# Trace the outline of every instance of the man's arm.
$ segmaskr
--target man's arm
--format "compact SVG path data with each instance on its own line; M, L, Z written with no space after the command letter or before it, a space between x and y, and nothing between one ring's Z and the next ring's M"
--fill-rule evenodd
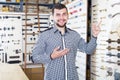
M79 42L78 47L81 52L84 52L88 54L92 54L95 50L97 45L96 40L98 39L92 36L90 41L89 41L87 44L83 38L80 38Z
M82 50L80 51L87 53L88 54L92 54L96 48L97 45L96 40L97 42L97 37L100 32L100 25L102 21L101 21L97 24L99 25L95 25L95 23L92 27L92 36L90 41L88 42L90 43L85 43L84 39L81 38L79 42L79 44L78 48Z
M32 59L34 63L41 63L45 64L50 62L51 60L50 55L46 54L45 51L46 47L44 34L43 36L41 32L41 36L40 34L38 40L33 49L32 54Z

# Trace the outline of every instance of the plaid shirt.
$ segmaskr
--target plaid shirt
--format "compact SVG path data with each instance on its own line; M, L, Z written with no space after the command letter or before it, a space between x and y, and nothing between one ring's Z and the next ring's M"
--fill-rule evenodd
M92 54L96 47L96 38L94 38L92 37L89 43L86 43L84 39L75 31L72 30L68 28L67 27L64 35L61 35L60 31L54 26L55 27L52 27L45 31L41 33L40 34L37 42L35 46L34 47L33 51L32 56L34 63L43 63L45 66L45 73L44 80L65 80L65 63L64 58L63 56L59 58L53 59L53 61L50 57L50 56L54 49L55 48L59 46L62 51L63 47L62 37L64 37L65 43L66 48L70 49L69 53L65 56L67 56L67 76L68 80L79 80L78 77L78 76L75 64L76 54L76 53L78 49L83 52L86 52L88 54Z

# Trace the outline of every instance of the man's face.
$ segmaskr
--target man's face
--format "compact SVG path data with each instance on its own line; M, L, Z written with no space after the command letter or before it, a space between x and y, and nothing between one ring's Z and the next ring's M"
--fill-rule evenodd
M54 9L54 14L53 15L54 21L57 26L62 28L63 26L64 28L67 22L68 16L68 14L66 8L62 8L64 9Z

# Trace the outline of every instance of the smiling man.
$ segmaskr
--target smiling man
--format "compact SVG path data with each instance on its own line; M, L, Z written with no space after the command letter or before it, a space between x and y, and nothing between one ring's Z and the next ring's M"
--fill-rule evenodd
M33 58L34 63L43 63L45 66L45 71L44 80L79 80L78 78L77 69L76 71L75 61L77 49L78 49L83 52L86 52L88 54L92 54L95 49L97 44L96 43L97 38L96 38L100 31L99 24L97 27L96 25L92 26L92 34L93 32L91 39L89 43L86 43L82 37L75 31L68 28L67 28L66 24L68 19L68 12L66 6L62 4L58 3L56 4L55 4L52 10L52 13L54 21L54 26L48 29L41 33L40 34L37 42L35 46L34 47L32 55L32 60Z

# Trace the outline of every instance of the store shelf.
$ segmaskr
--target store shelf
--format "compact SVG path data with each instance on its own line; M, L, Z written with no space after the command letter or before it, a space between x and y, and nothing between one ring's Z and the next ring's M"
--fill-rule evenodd
M21 3L15 2L0 2L0 4L12 5L20 5L22 3L20 2Z
M23 5L25 5L25 2L21 1L22 2L0 2L0 4L7 5L19 5L20 7L20 12L24 11L23 10ZM42 4L40 3L37 5L47 7L51 9L53 6L53 4ZM35 5L34 3L26 3L28 4Z

